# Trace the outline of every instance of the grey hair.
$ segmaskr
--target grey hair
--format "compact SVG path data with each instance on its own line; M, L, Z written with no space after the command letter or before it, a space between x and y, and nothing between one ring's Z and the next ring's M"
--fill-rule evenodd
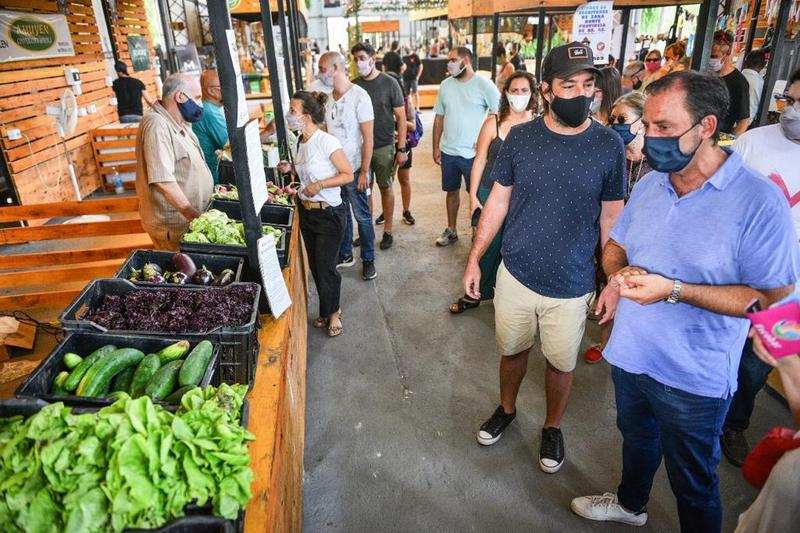
M342 70L346 70L346 61L343 55L337 51L328 51L321 55L319 61L322 62L323 60L327 61L329 60L331 66L341 66Z
M162 98L165 100L172 95L180 91L186 92L188 89L188 82L184 74L177 73L179 74L173 74L167 77L163 84L162 93Z
M625 105L637 113L639 117L643 116L643 112L646 99L647 98L645 94L638 91L634 91L621 96L614 102L612 107L619 105Z
M625 66L621 74L626 77L631 77L637 74L645 69L644 63L640 61L632 62Z

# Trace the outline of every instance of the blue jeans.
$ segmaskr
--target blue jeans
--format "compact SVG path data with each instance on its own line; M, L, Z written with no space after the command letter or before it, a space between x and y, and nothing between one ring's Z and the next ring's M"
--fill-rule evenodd
M724 425L725 429L731 429L742 431L747 429L753 411L756 396L765 385L772 368L757 357L753 351L752 342L749 338L744 347L738 371L738 388L733 397L729 411Z
M361 171L355 171L354 176L354 181L342 187L342 197L344 204L348 209L343 239L339 251L340 258L350 257L353 252L352 242L353 238L353 222L349 212L351 207L357 224L359 237L361 242L360 251L362 261L375 261L375 234L369 200L366 191L357 191L356 185Z
M617 493L620 504L630 511L639 512L646 509L654 477L663 457L672 490L677 500L678 513L682 532L713 533L721 531L722 513L717 470L721 455L719 439L730 399L704 397L669 387L643 374L633 374L612 366L617 410L617 425L623 437L623 467L622 478Z

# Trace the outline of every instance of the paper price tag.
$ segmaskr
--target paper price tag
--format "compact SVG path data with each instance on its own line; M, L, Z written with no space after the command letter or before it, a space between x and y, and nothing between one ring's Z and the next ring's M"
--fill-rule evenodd
M292 303L279 263L277 255L275 239L270 235L264 235L257 242L259 264L263 285L270 307L271 313L276 319L280 317L286 309L290 307Z
M233 65L234 72L236 76L237 100L237 127L242 127L248 122L249 116L243 84L241 77L241 68L239 60L238 51L235 34L234 30L226 30L227 42Z
M260 141L259 129L257 120L253 120L246 125L245 132L246 148L251 189L255 212L258 215L261 209L266 202L268 197L268 192L266 182L266 176L263 163L263 152Z

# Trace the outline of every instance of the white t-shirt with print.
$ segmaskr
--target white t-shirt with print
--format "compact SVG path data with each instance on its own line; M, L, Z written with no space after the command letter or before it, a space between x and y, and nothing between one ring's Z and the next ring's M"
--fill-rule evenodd
M331 94L326 102L325 113L327 131L338 139L342 144L345 153L355 173L361 166L361 151L363 143L363 138L360 127L362 123L374 120L374 113L370 96L362 87L354 84L337 102Z
M306 142L300 142L295 160L295 167L301 181L301 191L312 183L330 178L340 173L331 161L330 157L337 150L343 149L340 143L335 137L324 131L318 129ZM323 188L316 196L308 197L300 193L301 199L315 201L323 201L335 207L342 203L340 187Z
M800 237L800 144L791 141L783 134L780 124L774 124L753 129L748 131L735 140L732 148L742 156L746 164L761 174L769 181L777 185L788 201L797 235Z

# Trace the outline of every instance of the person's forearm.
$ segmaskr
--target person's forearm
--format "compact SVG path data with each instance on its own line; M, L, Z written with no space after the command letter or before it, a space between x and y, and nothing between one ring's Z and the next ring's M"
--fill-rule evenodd
M434 122L432 142L434 151L439 149L441 137L443 132L443 117L440 115L436 115Z
M737 122L734 128L733 133L737 136L744 134L747 130L751 121L748 117Z
M496 185L482 210L475 238L470 252L468 261L478 262L484 254L502 226L508 211L508 199L501 200L499 195L495 194Z
M681 291L680 301L715 313L736 317L744 317L746 308L754 299L758 299L762 307L766 308L793 292L793 287L770 290L758 290L742 285L706 285L683 283Z
M361 162L362 172L365 168L367 172L368 172L373 154L373 140L371 136L369 139L365 138L362 145L361 154Z
M602 261L603 270L608 278L610 278L620 270L629 265L627 255L625 249L612 239L609 238L605 245L603 246Z
M481 178L486 165L486 156L479 152L476 155L473 161L470 178L469 195L476 198L478 189L480 185Z
M330 188L340 187L348 184L353 181L353 173L341 172L331 177L321 180L317 183L321 184L323 189Z
M180 188L177 183L173 182L152 184L158 192L162 194L169 204L173 206L177 210L188 220L195 218L198 214L197 210L193 207L186 197L184 193Z
M604 248L610 237L610 233L617 221L622 211L623 203L621 200L617 202L603 202L599 223L600 225L600 239L601 249Z
M399 149L405 149L407 141L407 127L405 115L405 112L403 112L400 118L397 122L397 145Z

